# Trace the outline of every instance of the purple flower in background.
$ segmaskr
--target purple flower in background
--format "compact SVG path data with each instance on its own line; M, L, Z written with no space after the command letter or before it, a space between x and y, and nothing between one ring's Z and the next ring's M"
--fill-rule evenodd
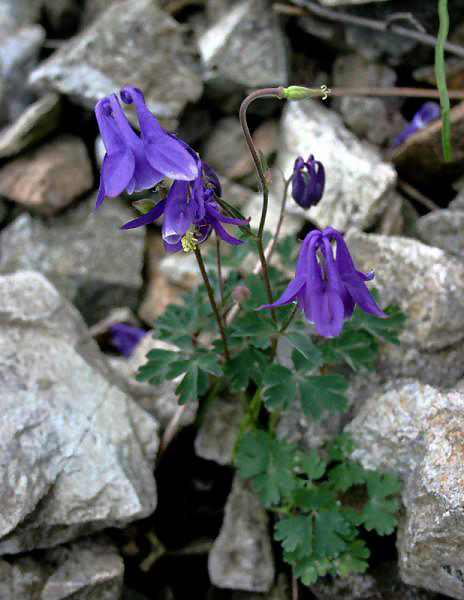
M356 304L364 311L381 318L386 317L374 301L364 282L373 279L373 272L366 275L356 270L347 246L341 234L330 226L323 231L313 230L304 238L297 262L295 276L279 299L272 304L262 305L258 310L287 305L296 301L308 321L313 322L317 331L321 336L333 337L339 334L345 320L351 317ZM332 241L336 242L336 257L333 256Z
M141 338L145 336L147 332L140 328L122 323L111 325L109 331L112 343L116 350L125 357L130 357L136 345L137 345Z
M393 142L394 146L402 144L409 136L423 128L440 116L440 107L438 103L431 101L424 103L420 109L416 113L411 121Z
M237 245L243 242L231 236L223 227L221 223L240 225L247 225L248 221L225 216L220 213L220 209L214 198L221 195L221 188L217 176L211 167L197 158L198 176L192 181L174 181L165 199L161 201L145 214L123 225L121 229L131 229L152 223L163 213L162 237L165 249L172 253L182 249L190 250L197 244L207 239L213 230L221 239L230 244ZM195 152L186 145L184 146L195 156Z
M146 107L142 92L136 88L125 87L120 90L121 100L127 104L135 103L140 130L140 136L133 130L122 109L117 96L113 94L98 101L95 108L96 117L106 152L102 165L100 183L96 206L98 209L106 196L115 197L125 190L130 194L134 192L151 188L165 177L181 180L192 180L199 175L196 160L180 141L163 130L155 118Z
M309 155L309 159L305 162L302 157L298 157L295 162L292 181L292 197L302 208L306 209L318 203L323 194L325 183L325 173L324 168L321 162L315 160L313 155Z

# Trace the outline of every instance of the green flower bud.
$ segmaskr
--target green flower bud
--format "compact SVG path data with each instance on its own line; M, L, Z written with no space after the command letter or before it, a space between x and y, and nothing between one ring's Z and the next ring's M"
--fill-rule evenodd
M324 85L319 88L319 89L303 87L304 86L290 86L286 88L281 88L282 98L289 100L297 101L303 99L311 97L322 97L322 99L326 99L331 90L326 87L328 86Z
M142 214L146 214L147 213L154 207L157 202L157 200L153 199L145 198L147 199L142 199L132 202L132 206L139 212Z

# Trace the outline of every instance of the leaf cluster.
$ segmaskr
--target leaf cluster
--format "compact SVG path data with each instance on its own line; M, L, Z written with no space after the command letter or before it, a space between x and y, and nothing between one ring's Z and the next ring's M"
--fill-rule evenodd
M237 467L240 475L251 480L252 486L263 506L272 510L280 516L274 527L274 539L281 543L285 561L292 566L294 576L300 578L305 585L313 584L319 576L327 574L340 575L365 571L368 565L369 550L360 536L360 527L368 531L375 530L380 536L392 533L396 523L397 500L395 495L399 490L399 483L394 476L366 470L349 458L352 451L351 439L343 433L321 452L313 450L308 454L301 454L294 445L284 440L273 439L263 431L245 434L240 442L236 459ZM350 497L357 499L350 503Z

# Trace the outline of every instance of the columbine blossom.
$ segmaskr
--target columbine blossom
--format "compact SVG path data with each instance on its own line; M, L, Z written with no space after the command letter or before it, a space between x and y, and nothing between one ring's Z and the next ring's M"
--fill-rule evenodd
M324 168L321 162L315 160L313 155L311 154L306 162L299 156L295 161L292 182L292 197L302 208L306 209L317 204L321 198L323 194L325 183L325 173Z
M409 136L423 128L440 116L440 107L438 103L431 101L424 103L420 109L415 114L411 121L393 142L393 145L401 145Z
M130 357L139 341L148 333L144 330L138 327L122 323L111 325L109 331L112 343L116 350L125 357Z
M165 176L179 180L193 180L198 174L197 163L181 142L161 128L154 116L147 109L142 92L136 88L125 87L120 90L121 100L127 104L134 103L140 128L140 136L135 133L125 115L115 93L96 102L95 113L106 152L102 165L100 183L96 206L97 209L106 197L117 197L124 189L130 194L134 192L151 188L162 180Z
M221 223L240 225L247 225L248 221L225 216L220 213L220 209L214 197L221 195L221 188L217 176L211 167L197 158L198 176L192 181L174 181L166 198L157 203L152 209L145 214L123 225L121 229L129 229L152 223L163 214L162 236L165 250L172 253L182 249L188 250L207 239L213 230L221 239L230 244L237 245L243 242L231 236L223 227ZM188 150L194 155L193 150Z
M320 336L333 337L339 334L345 320L351 317L356 304L364 311L378 317L385 318L386 316L376 304L364 282L373 279L374 274L370 273L366 275L356 270L347 246L341 234L330 226L323 231L313 230L304 238L297 262L295 276L279 299L272 304L262 305L258 309L267 309L287 305L296 301L307 320L313 323ZM332 241L336 241L336 257L333 256Z

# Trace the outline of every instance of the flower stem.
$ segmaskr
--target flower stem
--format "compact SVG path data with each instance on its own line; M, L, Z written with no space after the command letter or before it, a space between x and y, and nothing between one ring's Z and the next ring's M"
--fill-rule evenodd
M249 130L246 118L246 111L251 102L258 98L271 97L279 99L283 99L283 88L264 88L255 91L248 95L243 101L240 107L239 116L245 139L253 159L262 188L263 200L261 216L256 243L262 268L262 273L265 285L269 303L272 304L273 300L266 260L263 247L262 239L266 217L268 204L268 183L260 160ZM276 321L275 309L271 309L271 316L274 322Z
M272 239L269 243L266 249L265 254L266 260L270 261L276 247L282 224L284 218L288 188L291 181L292 181L293 175L284 180L284 186L281 203L279 218L275 233Z
M223 343L224 349L224 357L226 361L230 358L223 321L219 312L217 306L214 296L204 264L200 251L198 246L196 246L194 251L197 261L207 292L211 306L217 322Z
M225 306L224 285L222 275L221 256L220 239L217 235L216 238L216 257L217 273L219 285L221 304L222 310L223 316L226 308Z

